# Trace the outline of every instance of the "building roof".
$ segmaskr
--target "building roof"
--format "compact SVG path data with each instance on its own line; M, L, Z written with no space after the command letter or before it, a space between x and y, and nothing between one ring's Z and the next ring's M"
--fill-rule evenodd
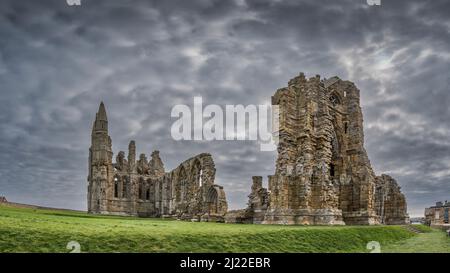
M429 207L431 208L435 208L446 207L450 207L450 202L447 201L447 200L444 202L436 202L436 205L434 206Z

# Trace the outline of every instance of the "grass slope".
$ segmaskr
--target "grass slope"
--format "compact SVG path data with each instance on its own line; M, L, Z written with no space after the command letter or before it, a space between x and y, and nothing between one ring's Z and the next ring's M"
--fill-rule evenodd
M382 247L382 252L391 253L450 253L450 239L446 234L446 233L436 229L429 229L429 231L419 235L406 240L401 241Z
M368 226L318 227L259 225L247 225L212 223L197 223L169 220L90 215L82 212L20 208L0 205L0 252L70 252L66 248L68 241L76 241L81 244L81 252L369 252L366 248L367 243L371 241L378 241L382 246L389 245L395 245L401 249L401 242L408 242L420 236L399 226Z

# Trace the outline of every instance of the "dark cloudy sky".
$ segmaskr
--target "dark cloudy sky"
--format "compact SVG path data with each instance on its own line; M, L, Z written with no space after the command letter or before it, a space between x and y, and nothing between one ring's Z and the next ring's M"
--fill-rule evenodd
M68 208L85 209L88 148L92 121L102 99L106 105L114 151L126 150L130 139L136 140L138 153L159 149L167 170L174 168L181 161L196 154L207 151L213 155L217 169L216 183L224 185L231 208L244 207L250 187L252 174L266 176L274 172L276 153L260 152L257 142L174 142L170 135L170 110L175 103L192 104L194 95L202 96L205 104L259 104L268 102L275 90L286 85L288 80L302 71L309 76L320 74L324 77L338 76L355 82L360 89L364 118L366 145L372 164L377 174L386 173L396 178L406 195L411 215L422 215L425 207L450 197L450 2L446 0L382 0L381 6L368 6L365 0L265 1L227 0L171 1L81 0L81 6L68 6L64 0L44 1L0 1L0 194L13 201Z

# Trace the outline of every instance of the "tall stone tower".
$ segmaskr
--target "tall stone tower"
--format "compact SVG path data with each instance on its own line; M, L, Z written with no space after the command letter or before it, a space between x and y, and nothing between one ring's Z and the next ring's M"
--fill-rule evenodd
M375 176L364 148L363 123L359 91L353 83L335 77L328 80L321 80L319 76L308 79L302 74L289 81L288 87L279 89L272 98L272 104L280 106L280 137L276 173L269 178L269 189L272 193L270 206L266 220L270 222L283 220L289 222L316 224L343 224L344 222L354 224L375 224L379 221L375 211ZM283 219L278 219L280 215L284 215Z
M360 92L353 82L341 80L337 77L321 80L319 75L308 79L301 72L300 75L290 80L287 87L278 89L272 97L272 105L279 105L279 134L278 155L275 174L269 177L269 202L262 223L275 224L336 225L341 224L359 225L386 224L403 224L408 222L406 200L395 180L386 175L377 178L373 170L364 146L363 117L360 105ZM253 221L260 219L260 215L245 215L246 219L253 217ZM254 195L250 195L250 205L254 203Z
M88 211L94 213L102 213L107 212L108 208L107 200L111 198L112 194L112 186L110 182L112 180L113 174L112 155L113 157L111 137L108 134L108 123L106 111L104 104L101 102L92 128L91 141L91 146L89 150L89 163L88 186Z

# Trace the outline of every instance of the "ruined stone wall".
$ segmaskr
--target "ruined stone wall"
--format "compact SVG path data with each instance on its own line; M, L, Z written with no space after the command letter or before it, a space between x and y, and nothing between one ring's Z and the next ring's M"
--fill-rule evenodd
M136 161L136 146L134 141L130 142L128 149L128 156L125 160L125 152L119 151L113 164L112 159L111 139L108 134L108 127L105 106L101 103L93 128L89 160L88 189L88 212L92 213L122 215L130 215L144 217L172 217L200 221L222 221L227 209L226 197L222 187L214 184L215 174L215 166L211 155L204 153L186 160L171 172L166 172L158 151L152 152L150 160L142 153Z
M377 213L380 217L381 223L386 224L390 224L395 225L409 223L409 218L407 214L407 206L405 198L400 189L401 189L393 178L384 174L376 177L376 195L375 199Z
M196 220L200 221L214 218L221 221L227 210L227 204L225 194L223 187L214 184L215 173L216 171L214 162L210 154L204 153L189 159L180 164L176 169L167 174L171 181L171 194L172 198L170 203L171 213L177 215L178 218Z
M342 80L337 77L321 80L319 76L307 79L302 72L300 75L290 80L287 87L279 89L272 98L272 105L279 105L279 140L275 174L268 177L269 203L262 223L289 224L310 224L314 225L329 224L377 224L383 221L389 223L406 221L406 202L398 187L391 180L385 183L389 198L381 202L386 202L384 218L377 214L376 197L377 179L373 171L364 146L363 119L360 104L360 92L352 82ZM250 204L253 198L251 194Z
M243 222L252 223L258 224L263 222L266 213L269 205L269 194L266 188L263 187L262 182L262 176L254 176L253 181L251 194L248 196L249 198L248 206L245 212Z

